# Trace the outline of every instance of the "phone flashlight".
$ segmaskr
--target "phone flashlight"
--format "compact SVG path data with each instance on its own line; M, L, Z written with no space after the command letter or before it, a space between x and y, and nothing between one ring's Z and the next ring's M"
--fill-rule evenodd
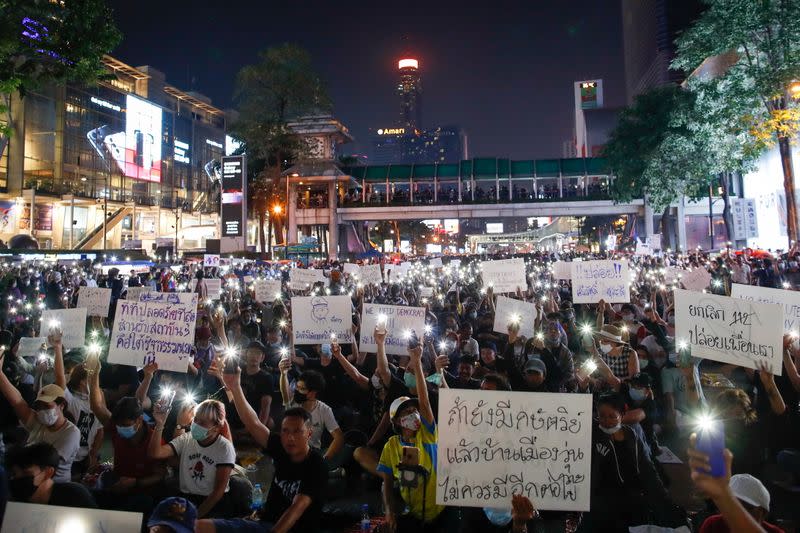
M56 329L60 327L60 323L58 320L54 319L53 319L49 321L48 325L50 329Z
M424 330L425 334L430 334L432 331L432 327L428 324L427 323L424 327Z
M510 315L509 320L510 323L515 325L520 323L521 319L520 315L516 313L514 313Z
M91 354L99 354L101 350L100 344L96 342L91 342L87 347L88 352Z
M588 375L590 375L596 371L597 369L597 365L595 361L591 359L588 359L583 365Z
M541 332L537 332L535 335L536 339L541 341L544 340L544 334Z
M289 352L288 348L284 347L281 347L280 350L281 359L288 359L289 357Z
M332 342L336 342L337 341L337 337L336 333L331 333L330 336L330 338Z
M705 413L699 416L697 420L696 442L695 445L696 449L708 456L711 468L710 475L714 477L723 477L726 472L725 459L724 459L725 437L724 426L722 422Z

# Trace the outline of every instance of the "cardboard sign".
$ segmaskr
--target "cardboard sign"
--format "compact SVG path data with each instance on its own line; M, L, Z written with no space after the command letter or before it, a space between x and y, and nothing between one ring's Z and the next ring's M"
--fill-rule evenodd
M18 533L22 532L55 533L73 532L80 533L133 532L140 530L143 518L142 513L138 513L106 510L14 502L7 502L2 525L0 533Z
M79 308L87 308L87 316L94 316L108 318L112 290L109 288L93 288L84 286L79 288L77 306Z
M340 344L352 342L352 304L349 296L315 296L311 297L292 297L291 304L294 343L299 345L318 344L331 343L331 336L335 335Z
M370 284L379 285L383 282L381 267L379 264L373 264L371 265L363 265L360 269L360 279L362 283L366 285Z
M563 261L557 261L553 263L553 278L556 280L567 280L571 279L571 263Z
M684 271L681 280L684 288L693 291L701 291L707 288L711 281L711 275L704 267L698 267L691 271Z
M159 370L186 372L188 364L192 361L197 314L196 306L179 303L147 302L135 302L127 300L118 300L113 330L109 345L108 362L140 367L154 362L158 364Z
M318 282L323 282L326 287L328 278L325 278L323 270L319 269L305 269L295 268L290 271L290 284L292 289L299 290L305 290L311 287Z
M87 314L87 308L77 308L75 309L48 310L42 311L40 335L46 337L49 332L50 326L53 321L57 322L63 333L62 342L64 348L68 350L74 348L83 347L85 342L85 334Z
M30 358L35 358L41 353L46 351L47 347L47 337L23 337L20 338L17 350L17 357Z
M592 409L591 396L578 394L440 389L438 414L437 505L509 508L511 495L516 492L525 495L541 510L588 511L590 507ZM605 449L602 453L613 453L612 449Z
M206 287L207 295L209 299L215 300L219 300L221 297L222 284L222 280L218 278L207 278L203 280Z
M490 261L482 261L482 278L484 287L492 287L495 294L508 293L512 293L516 292L518 288L523 291L527 290L527 284L525 272L525 261L521 258L504 260Z
M179 303L189 305L197 306L198 298L198 293L168 293L149 291L151 292L144 292L139 294L139 302L154 302L171 303L175 304Z
M533 338L535 333L535 321L537 317L537 312L535 304L502 296L498 296L496 303L493 331L506 334L508 333L508 325L514 322L518 323L520 328L518 332L528 338Z
M407 273L407 268L401 265L393 265L386 267L389 271L389 277L388 279L389 283L401 283L404 279Z
M282 288L281 280L277 279L257 279L254 284L256 301L261 302L273 302L281 294Z
M141 293L147 292L151 292L152 288L148 286L142 286L140 287L128 287L126 292L125 299L129 300L138 301Z
M204 261L203 263L204 267L220 267L220 256L216 254L204 254Z
M624 261L610 260L593 260L594 261L571 262L571 266L573 303L596 303L602 299L607 303L630 303L629 287L630 279L628 263Z
M791 334L800 335L800 292L770 288L739 284L732 284L732 297L759 303L778 305L783 306L784 328L784 334Z
M783 306L775 304L758 303L749 300L676 289L674 293L675 317L675 339L677 348L684 344L690 347L692 356L733 364L748 368L757 368L757 363L765 361L774 375L782 375L782 339L784 327Z
M385 344L386 354L407 355L408 333L414 331L421 343L424 337L425 315L425 309L421 307L398 306L377 304L369 304L365 303L362 314L360 343L359 347L361 351L372 353L378 351L373 334L380 315L386 315L386 326L387 334Z

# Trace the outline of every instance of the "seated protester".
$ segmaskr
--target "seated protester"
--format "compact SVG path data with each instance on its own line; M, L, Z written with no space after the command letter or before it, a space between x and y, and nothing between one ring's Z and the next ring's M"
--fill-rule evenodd
M44 442L40 442L22 447L16 447L9 450L5 458L6 469L9 477L8 486L11 501L71 507L90 508L98 508L90 493L83 485L69 481L59 482L55 480L55 475L62 462L60 454L51 444Z
M381 454L378 469L383 478L383 498L386 522L390 529L402 533L419 530L421 525L425 530L436 531L442 527L445 518L444 507L436 504L436 491L437 481L435 465L438 439L436 424L426 387L419 387L419 399L403 397L396 399L390 407L389 418L397 434L389 439ZM417 488L395 488L401 480L402 473L400 467L404 460L404 447L416 447L418 458L418 465L427 471L426 479L419 479ZM421 355L422 351L421 346L409 350L411 358L409 366L416 369L416 375L422 375ZM404 508L408 510L407 514L402 514Z
M574 377L574 363L572 354L563 341L566 334L557 320L547 319L544 324L544 338L542 344L534 343L532 355L542 360L547 368L545 386L549 392L565 392L568 384Z
M621 383L620 393L628 406L628 410L623 418L623 423L627 425L639 424L642 429L646 443L652 452L653 458L659 454L659 447L657 437L654 430L654 421L656 410L655 402L653 397L652 382L650 375L645 373L638 373L629 382Z
M504 359L512 362L514 368L522 368L527 359L526 350L527 339L523 336L519 334L520 326L518 323L509 323L507 327L508 335L508 340L502 355Z
M33 385L33 378L25 369L27 363L21 358L16 356L15 351L18 347L18 342L15 348L0 354L2 358L2 372L8 379L14 388L18 390L26 406L32 404L36 396ZM4 396L0 396L0 431L3 435L6 443L15 443L22 442L26 436L19 426L19 418L11 404ZM11 346L11 332L3 331L0 335L6 338L7 346Z
M486 341L481 345L480 350L479 366L475 370L475 377L480 378L490 373L499 373L508 377L510 369L511 363L505 359L497 355L496 343L490 341Z
M621 304L620 311L620 320L619 327L622 328L630 334L629 336L638 344L639 339L644 337L645 326L639 321L639 311L635 305L630 303ZM642 311L649 308L650 307L643 307ZM641 332L642 336L640 338L639 336Z
M476 362L475 356L462 355L459 360L457 375L446 373L445 376L448 387L452 388L476 390L480 388L480 380L473 378Z
M576 321L575 311L572 306L572 302L568 300L563 300L560 305L561 310L559 319L563 329L567 334L567 346L572 354L578 354L581 350L581 336Z
M532 356L528 360L523 368L521 375L516 370L513 377L515 391L532 392L551 392L548 386L547 379L548 372L546 364L536 356Z
M732 467L732 473L740 473L759 472L761 467L763 451L762 433L758 425L759 421L756 412L752 406L750 398L742 389L726 389L719 393L710 404L711 411L723 421L725 432L725 445L734 455Z
M304 358L298 358L294 361L306 371L312 370L321 374L325 383L324 395L325 403L337 412L350 400L352 393L351 383L347 378L343 368L333 357L331 344L327 343L319 345L311 345L314 352L314 357ZM343 347L347 349L348 345Z
M147 522L147 533L194 533L197 516L197 511L194 505L189 501L184 498L178 497L170 497L163 500L156 506Z
M738 474L730 477L728 484L728 490L733 497L737 499L754 521L767 533L783 533L784 530L766 521L770 506L771 495L760 480L748 474ZM699 533L731 533L735 530L721 513L707 517L699 529Z
M493 390L510 391L512 390L506 378L499 374L488 374L483 377L480 386L480 390Z
M312 433L310 443L311 447L322 452L322 440L323 432L326 431L331 435L332 441L323 456L330 470L338 468L343 457L339 455L344 447L344 434L337 422L330 407L316 398L324 391L325 381L321 374L315 371L306 371L301 374L296 382L294 392L289 387L288 373L291 368L290 359L283 359L279 366L281 371L280 388L285 408L302 407L310 414Z
M139 385L139 380L136 367L128 365L112 364L105 364L100 371L100 385L104 392L108 406L112 408L120 398L134 395Z
M622 421L626 413L626 406L622 397L616 393L602 395L597 402L598 421L594 426L592 438L591 509L589 516L592 531L627 531L631 525L651 524L671 527L671 501L641 440L630 426L624 425Z
M0 391L12 407L22 425L28 432L27 444L44 442L52 445L58 452L60 459L53 479L58 482L66 482L71 480L71 469L80 444L80 430L63 415L67 405L64 390L57 385L52 384L42 387L33 403L33 408L29 407L18 390L10 382L4 372L0 371ZM0 368L2 368L4 357L0 355Z
M623 333L620 328L610 325L604 325L596 336L599 347L599 354L598 349L592 342L591 351L601 359L608 367L616 380L611 379L607 384L614 388L617 380L621 381L627 379L640 372L637 353L623 340Z
M257 512L257 520L199 520L195 526L195 532L200 533L255 532L262 533L280 532L315 533L321 530L322 507L327 477L327 469L320 454L309 445L312 432L310 415L304 408L294 407L287 410L281 422L280 434L274 434L260 421L245 397L239 382L241 371L237 368L234 373L223 374L225 384L232 394L238 415L254 440L274 462L275 472L265 505Z
M268 372L278 374L277 368L281 358L281 350L286 348L283 339L283 333L282 328L278 325L267 326L266 333L266 343L265 343L267 354L264 362L262 365Z
M190 432L175 438L165 445L161 443L161 436L167 416L171 407L164 402L157 405L153 413L156 424L153 435L149 442L148 451L151 458L161 460L176 456L180 459L178 473L181 495L198 506L198 516L226 516L228 503L225 498L229 488L229 481L236 457L235 450L230 438L229 429L225 420L225 408L221 402L214 400L205 400L196 406Z

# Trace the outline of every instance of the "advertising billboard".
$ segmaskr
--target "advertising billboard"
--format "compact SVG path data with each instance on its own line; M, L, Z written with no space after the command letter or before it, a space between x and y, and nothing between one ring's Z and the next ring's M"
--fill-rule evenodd
M244 237L244 227L246 215L246 165L245 156L239 156L226 156L222 158L221 199L220 205L221 213L222 237Z

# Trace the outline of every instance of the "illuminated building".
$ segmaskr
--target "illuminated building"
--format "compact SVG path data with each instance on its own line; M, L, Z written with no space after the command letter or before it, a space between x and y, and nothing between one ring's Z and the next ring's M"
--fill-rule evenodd
M421 116L421 95L422 91L421 80L419 69L419 63L417 59L405 58L399 60L398 64L399 78L397 90L400 101L400 118L399 125L403 128L411 130L421 127L422 123Z
M370 136L371 154L369 158L369 164L403 164L456 162L468 158L468 142L466 133L458 127L438 127L425 130L409 130L405 128L379 128Z

